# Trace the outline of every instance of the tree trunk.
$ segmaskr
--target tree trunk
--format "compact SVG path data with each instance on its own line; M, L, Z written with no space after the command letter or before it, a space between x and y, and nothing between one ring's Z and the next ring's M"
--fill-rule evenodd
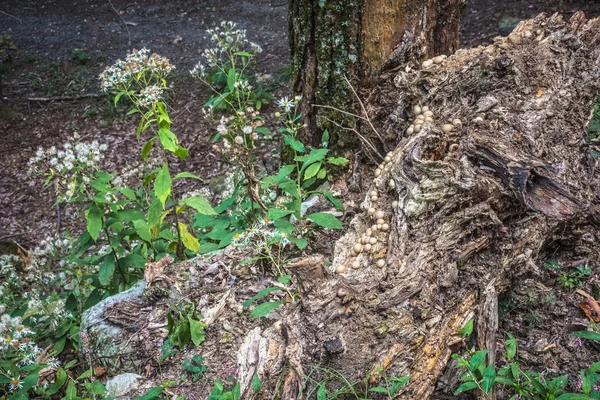
M423 70L399 71L379 86L383 95L393 100L386 125L401 133L418 117L411 110L426 106L433 112L415 135L404 137L382 165L369 191L377 191L376 201L369 192L362 205L364 211L355 215L343 237L336 244L334 258L329 268L317 254L285 265L292 277L292 289L301 299L281 307L262 320L252 319L242 304L260 290L273 285L254 266L239 262L252 256L227 252L209 259L195 258L164 273L175 283L168 299L156 288L151 296L117 303L109 298L85 314L82 330L90 336L91 357L102 359L110 357L123 361L120 339L130 354L129 369L159 357L139 332L146 326L161 330L167 309L189 301L197 304L206 324L206 342L162 366L163 377L179 376L182 358L202 354L208 375L193 390L205 396L224 367L236 366L236 379L241 385L242 398L313 399L320 384L333 391L352 381L358 397L387 377L411 376L408 384L396 397L408 400L433 398L435 390L446 396L458 387L458 377L445 372L452 353L461 347L460 328L474 318L479 349L488 348L493 363L498 325L498 296L508 290L524 292L537 303L548 295L536 285L544 276L543 264L550 257L567 262L584 259L591 265L600 265L600 177L597 173L598 139L588 137L589 114L600 86L600 19L588 21L578 12L566 23L558 14L521 22L509 38L498 38L493 45L459 52ZM261 378L261 394L254 394L250 385L255 374ZM558 325L552 334L568 336L568 325ZM556 343L558 357L570 352L564 343ZM287 301L273 292L268 299ZM94 337L94 332L105 332L105 337ZM160 383L159 376L147 385Z
M465 0L289 0L289 33L294 79L294 92L303 96L301 108L307 127L304 140L315 146L320 144L323 131L328 128L333 143L340 148L355 147L356 138L343 133L341 126L355 127L357 120L349 115L331 108L326 109L315 107L324 105L355 114L362 114L361 108L357 107L357 99L345 81L344 76L358 89L365 87L384 70L406 65L410 62L442 54L449 54L458 49L461 11Z

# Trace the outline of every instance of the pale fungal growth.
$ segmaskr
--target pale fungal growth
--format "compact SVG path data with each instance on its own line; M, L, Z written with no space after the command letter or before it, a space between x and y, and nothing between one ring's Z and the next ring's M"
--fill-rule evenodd
M356 243L354 247L354 251L357 253L360 253L362 250L362 245L360 243Z
M378 192L374 190L372 191L371 191L370 195L373 196L378 196Z
M431 66L432 64L433 66L433 61L431 60L427 60L422 63L423 68L427 68Z
M453 125L458 126L458 125L462 126L462 121L459 119L454 119L452 122Z
M454 126L451 124L444 124L442 127L442 131L445 133L449 133L453 130Z
M378 201L378 196L371 196L371 201L375 202Z
M415 125L414 130L415 133L419 133L421 130L422 126L420 125Z
M339 288L337 292L337 296L341 298L345 297L347 294L346 290L342 289L344 288Z
M413 134L414 132L414 125L410 125L406 132L409 136Z
M390 228L388 224L386 223L384 223L383 225L382 223L381 230L385 232L389 230Z
M367 236L369 237L372 236L373 232L371 228L369 228L368 230L367 228L366 235Z
M373 237L372 236L369 240L369 244L374 245L377 243L377 238Z
M377 219L376 224L379 225L383 225L385 223L384 219L380 218L382 219Z
M477 117L472 121L477 124L480 124L485 120L481 117L479 116Z
M346 268L345 265L341 264L337 266L335 271L339 274L342 274L346 272Z
M368 212L369 215L374 215L376 212L375 208L371 207L372 208L369 208L367 212Z
M441 64L444 60L445 59L441 56L437 56L433 58L433 63L436 64Z
M351 256L353 257L355 257L359 254L355 252L353 248L351 251Z
M368 242L368 238L364 236L362 236L360 240L361 245L362 244L366 244Z
M393 189L395 188L395 182L392 178L389 182L389 187Z
M424 118L426 119L423 121L427 123L431 123L433 122L433 118L428 116Z
M384 267L386 263L385 264L385 260L381 259L379 259L376 263L377 267L382 268Z
M424 111L423 114L425 117L433 117L433 112L429 110L426 111Z
M382 226L384 226L382 224L378 224L376 225L378 230L382 230Z
M532 36L532 32L528 30L527 30L523 32L523 37L527 38L531 38Z
M378 219L383 219L385 215L383 211L381 210L380 210L375 213L375 218Z
M391 157L387 156L384 158L384 160L387 164L388 163L391 161Z
M354 260L351 265L352 268L355 269L359 269L360 267L360 262L358 260Z
M375 223L370 229L372 233L372 235L376 235L378 230L377 227L377 226Z
M371 244L368 243L364 245L364 250L365 252L369 252L370 251L372 247Z
M377 168L375 171L375 176L378 177L381 173L381 169Z
M422 108L422 112L424 113L430 110L428 106L423 106Z
M392 156L393 158L393 152L388 152L386 155L386 156L391 158Z
M420 106L419 105L415 105L413 108L413 112L416 116L417 115L421 114L422 110Z
M397 201L393 201L392 204L392 209L397 209L399 204L399 202Z

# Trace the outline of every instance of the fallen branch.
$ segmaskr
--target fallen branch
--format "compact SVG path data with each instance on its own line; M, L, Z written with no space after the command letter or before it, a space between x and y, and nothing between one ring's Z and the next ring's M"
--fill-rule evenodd
M49 101L60 101L77 100L85 98L97 98L103 96L100 94L96 94L93 93L89 94L85 94L77 96L67 96L45 97L35 97L27 98L28 101L38 101L42 102Z
M0 13L12 18L16 19L17 20L22 24L23 22L21 19L15 16L5 12L1 10L0 9Z

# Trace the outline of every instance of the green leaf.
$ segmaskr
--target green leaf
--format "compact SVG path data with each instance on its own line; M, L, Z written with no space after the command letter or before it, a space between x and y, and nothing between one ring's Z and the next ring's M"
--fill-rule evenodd
M202 321L197 321L188 316L190 327L191 339L195 346L200 346L205 340L205 333L204 329L207 325L201 322Z
M349 162L349 160L343 157L328 157L327 159L327 163L334 165L340 166L344 165Z
M322 135L321 142L321 143L323 147L327 147L328 143L329 143L330 137L329 133L327 129L325 129Z
M269 294L276 291L281 291L282 289L283 288L275 287L269 287L259 291L256 295L249 299L244 302L242 306L247 307L257 300L265 297Z
M284 275L282 276L281 276L276 280L280 283L284 285L287 285L290 281L292 277L291 275Z
M580 337L580 338L593 340L598 341L600 341L600 334L596 332L592 331L579 331L577 332L571 333L570 336Z
M480 366L484 364L486 355L487 355L488 350L486 349L487 350L482 350L475 352L475 353L471 358L470 362L469 363L469 369L472 371L476 371L479 367Z
M230 92L233 92L235 88L234 86L236 81L236 69L234 68L230 68L228 72L227 81L228 88Z
M86 212L87 230L91 237L95 242L98 238L102 227L102 219L103 213L101 209L93 203Z
M286 134L283 135L284 142L294 150L300 153L304 153L305 151L305 147L303 143L295 139L291 136Z
M182 179L186 178L195 179L202 181L203 181L203 179L194 174L193 174L189 172L180 172L182 173L178 173L173 179L174 180Z
M135 192L129 188L124 187L118 189L127 199L131 200L135 200L136 198Z
M495 381L495 383L497 383L510 386L514 385L514 381L511 379L507 377L501 376L496 376Z
M206 199L199 197L191 197L180 201L180 203L188 206L194 209L200 213L206 215L215 215L217 214L210 204Z
M130 209L128 210L121 210L117 212L117 215L120 221L133 221L137 220L144 219L144 214L136 210L132 210Z
M263 317L267 315L274 310L284 304L284 302L280 301L276 302L266 302L261 304L257 306L253 309L251 314L252 318L258 318Z
M178 146L175 152L174 153L178 158L183 160L183 159L187 158L189 154L188 150L181 146Z
M260 392L261 386L260 378L259 378L258 374L255 373L253 376L251 385L254 392L256 393Z
M200 245L198 239L191 234L187 229L187 225L181 222L178 222L179 232L180 230L181 239L185 247L190 250L197 253L200 249Z
M154 387L148 391L146 395L136 397L136 400L155 400L160 399L159 395L164 391L164 387Z
M474 323L473 319L471 319L460 329L460 333L463 338L464 338L468 336L472 333L473 329Z
M148 157L153 145L154 139L155 138L152 138L145 144L141 152L141 156L144 161L148 161Z
M380 387L376 387L369 389L369 392L382 393L383 393L387 394L388 392L387 388L379 386Z
M461 393L471 390L475 389L478 387L476 382L466 382L462 384L461 384L458 388L454 393L455 396Z
M109 284L112 280L115 268L115 262L114 257L112 253L105 256L103 261L99 268L98 277L101 284L105 286Z
M343 211L344 209L344 207L342 201L339 199L335 198L331 192L325 192L324 195L328 201L329 200L339 211Z
M267 212L266 216L269 220L274 221L291 214L293 213L293 211L287 210L278 209L274 208L270 208Z
M343 227L341 222L333 215L328 213L324 213L320 212L321 213L315 213L307 216L308 219L312 221L316 224L322 227L330 229L342 229Z
M557 397L556 400L593 400L593 398L589 396L584 394L570 393L566 393Z
M66 390L66 400L74 400L77 396L77 389L74 381L70 379Z
M320 169L322 164L320 163L313 163L307 168L304 174L304 180L306 180L313 177L318 173Z
M254 130L259 133L266 135L271 135L271 132L267 127L261 126L260 127L256 127Z
M158 135L163 148L173 153L177 150L178 144L178 140L174 133L167 129L163 128L158 130Z
M482 388L485 393L490 393L491 390L494 384L496 376L496 373L495 366L491 364L486 367L484 371L483 376Z
M327 400L327 391L324 383L321 383L317 392L317 400Z
M141 239L147 242L152 242L152 236L150 230L150 228L145 220L136 220L138 221L133 221L134 226L136 230L136 232Z
M301 157L295 157L296 161L301 161L303 162L301 170L302 171L312 164L323 160L329 151L328 149L312 149L309 155Z
M154 190L156 195L161 201L163 208L165 208L165 204L171 193L172 184L171 179L167 165L165 164L160 170L157 175L154 184Z
M150 205L148 211L148 225L151 227L160 225L161 218L163 211L162 205L160 199L155 199Z

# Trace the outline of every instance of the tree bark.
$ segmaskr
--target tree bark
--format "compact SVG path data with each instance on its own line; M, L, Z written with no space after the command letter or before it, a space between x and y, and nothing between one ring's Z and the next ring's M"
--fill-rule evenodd
M342 133L340 126L355 127L358 122L355 118L331 108L315 107L324 105L355 114L363 114L362 110L356 106L357 100L344 79L345 75L357 89L365 87L384 70L407 65L408 63L441 54L449 54L458 49L460 28L460 14L465 0L289 0L289 32L295 93L303 96L301 107L307 128L303 139L313 145L321 145L321 136L325 129L330 131L332 144L341 148L352 147L357 142L354 137Z

